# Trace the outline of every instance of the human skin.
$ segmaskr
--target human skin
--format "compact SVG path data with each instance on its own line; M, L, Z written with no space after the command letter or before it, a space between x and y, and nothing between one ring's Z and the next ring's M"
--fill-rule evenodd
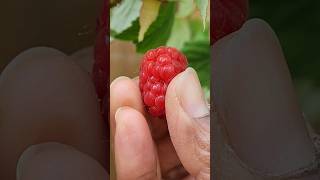
M115 160L117 175L117 179L138 179L142 178L157 179L165 178L174 179L210 179L210 122L209 111L196 73L192 68L188 68L173 79L168 86L166 97L166 119L152 118L145 112L138 86L138 80L125 77L120 77L114 80L110 87L110 118L111 136L114 140L115 156Z
M300 109L287 65L279 42L271 27L265 21L258 19L253 19L246 22L240 30L221 39L212 47L213 61L212 65L213 73L213 106L219 115L215 117L214 137L216 137L214 155L217 157L215 163L218 179L222 178L228 180L236 177L240 180L244 179L257 180L263 179L261 175L270 175L279 176L287 173L293 175L298 169L308 167L315 159L315 148L308 133L305 120ZM308 176L297 178L302 180L311 179L318 179L320 175L314 174ZM226 144L233 149L235 158L226 147Z
M107 176L105 169L109 161L106 157L109 144L106 138L106 122L102 120L99 105L93 83L89 73L84 70L89 68L86 68L77 64L72 60L75 58L82 62L81 57L86 57L88 61L93 60L85 56L79 54L89 54L84 52L75 54L72 58L57 50L51 48L41 47L30 49L18 55L1 74L0 79L0 142L1 146L0 151L0 179L15 180L18 173L20 179L54 178L63 179L69 177L75 177L70 174L86 177L90 174L95 174L104 180ZM56 162L55 166L48 169L46 164L51 164L51 162ZM81 171L81 169L90 167L92 171ZM66 167L66 163L70 167L69 171L63 171ZM66 156L70 158L62 158ZM84 164L91 164L87 166Z
M90 75L93 62L93 51L90 47L96 35L97 17L99 17L103 1L90 1L86 0L72 1L40 1L36 0L24 1L12 1L4 2L0 8L2 14L1 19L3 23L0 33L2 47L0 69L1 88L0 109L0 142L7 145L0 147L1 159L0 179L15 179L16 164L21 155L29 146L50 141L60 142L54 146L63 147L59 143L66 144L81 156L76 157L99 162L107 168L108 162L106 155L108 151L105 124L100 117L100 109L96 102L96 95ZM63 52L49 48L31 48L36 46L49 46L60 50ZM42 149L51 149L40 145ZM77 62L82 68L71 61ZM74 167L79 168L75 164L71 163ZM76 116L75 110L80 112ZM48 94L53 94L50 98ZM91 158L82 158L86 156ZM68 94L73 91L72 95Z

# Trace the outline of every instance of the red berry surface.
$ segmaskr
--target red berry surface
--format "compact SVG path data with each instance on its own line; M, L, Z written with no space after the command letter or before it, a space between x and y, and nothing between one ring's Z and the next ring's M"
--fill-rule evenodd
M107 58L109 53L108 54L109 49L107 40L108 40L107 34L109 23L108 13L107 0L105 0L101 16L98 18L97 23L97 35L94 53L94 57L95 61L94 62L92 76L96 89L96 91L102 107L104 119L107 119L107 115L105 110L103 109L108 109L105 107L107 103L103 103L103 99L106 98L108 90L108 77L109 73L108 60Z
M248 0L214 0L211 4L211 22L212 20L211 27L211 43L215 43L216 41L229 34L240 29L243 24L246 20L248 16Z
M143 57L140 67L139 81L139 85L142 96L143 101L147 110L152 116L157 117L165 117L165 96L167 88L171 80L178 74L186 69L188 65L187 58L180 52L176 49L171 47L160 47L155 49L149 50Z

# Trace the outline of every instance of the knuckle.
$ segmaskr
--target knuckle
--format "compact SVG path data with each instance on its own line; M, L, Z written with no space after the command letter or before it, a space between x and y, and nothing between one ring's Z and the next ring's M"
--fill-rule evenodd
M210 125L208 126L207 122L210 121L210 117L209 115L205 117L198 121L202 121L201 122L197 122L198 125L195 127L194 140L195 148L195 152L200 162L204 164L204 167L210 167ZM206 122L205 125L203 122Z

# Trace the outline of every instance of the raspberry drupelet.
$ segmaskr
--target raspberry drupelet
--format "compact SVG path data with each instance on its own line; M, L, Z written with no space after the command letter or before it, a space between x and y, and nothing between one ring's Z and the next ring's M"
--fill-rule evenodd
M187 58L180 52L176 49L171 47L158 47L158 48L150 50L144 55L140 66L139 85L143 101L147 110L152 116L157 117L165 117L165 96L167 88L172 79L178 74L186 69L188 65Z

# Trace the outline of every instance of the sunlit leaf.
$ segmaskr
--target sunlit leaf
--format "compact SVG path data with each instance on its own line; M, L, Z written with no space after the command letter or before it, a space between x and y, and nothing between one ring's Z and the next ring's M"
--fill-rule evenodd
M142 1L143 3L140 12L140 17L139 21L140 25L140 29L138 39L139 43L140 42L143 40L145 32L146 32L149 27L156 19L158 15L159 10L161 3L159 0L144 0Z
M150 49L152 49L166 44L170 36L174 20L175 6L176 2L169 2L165 3L162 3L159 12L157 19L154 21L148 29L144 36L144 40L136 44L137 46L137 51L141 53L143 53Z
M200 12L202 19L203 23L203 27L205 28L207 17L207 13L209 2L209 0L195 0L195 2L197 6L200 11Z
M171 35L167 43L168 46L175 47L178 49L181 49L185 43L191 39L191 32L190 28L189 21L186 19L175 18L174 24L172 30Z
M136 19L136 20L132 22L132 26L129 28L118 34L117 34L113 36L117 39L129 41L134 41L134 42L138 41L138 35L140 27L139 22L139 18Z
M142 4L141 0L123 0L122 2L115 7L111 9L110 25L110 29L115 32L117 33L121 33L132 25L132 22L138 18L140 13L140 9Z
M193 0L179 0L178 9L177 14L176 12L176 17L182 18L191 15L195 8Z

